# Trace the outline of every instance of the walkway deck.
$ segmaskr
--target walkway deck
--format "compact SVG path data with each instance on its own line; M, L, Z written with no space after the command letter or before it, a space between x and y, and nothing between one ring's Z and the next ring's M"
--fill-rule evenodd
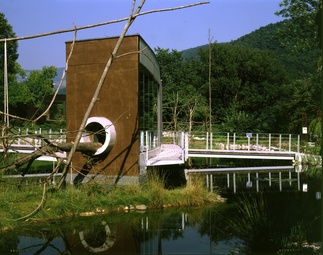
M282 160L291 160L291 161L295 160L295 152L281 151L266 151L244 150L216 150L194 149L190 149L189 148L187 157L194 157L217 158L228 158L251 159L259 159Z
M300 135L282 134L251 134L241 135L226 133L224 137L223 135L209 133L197 135L188 135L188 133L181 132L165 133L162 140L164 142L160 147L156 147L156 143L157 139L152 132L141 133L141 147L146 149L141 153L144 154L145 166L155 166L177 164L184 164L190 158L219 158L242 159L284 160L293 162L299 160L300 150Z
M184 162L183 154L183 150L180 146L173 144L162 144L160 153L155 156L155 157L148 159L146 165L149 166L171 165L176 165L183 164Z

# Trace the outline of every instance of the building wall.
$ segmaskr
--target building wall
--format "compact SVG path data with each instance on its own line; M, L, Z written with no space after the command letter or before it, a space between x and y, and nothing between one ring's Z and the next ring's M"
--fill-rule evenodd
M138 113L139 63L138 54L132 53L115 59L102 88L99 97L90 116L104 117L110 120L115 127L116 135L116 139L113 149L107 154L100 158L101 162L94 167L90 173L98 173L110 176L135 176L139 174L138 159L139 155L138 124ZM75 44L67 73L66 90L66 119L67 137L69 141L74 141L77 132L84 115L92 98L105 66L116 43L118 38L106 38L101 39L78 41ZM128 36L124 40L117 55L138 51L138 47L140 39L140 36ZM84 159L79 153L73 160L72 166L75 170L80 171L84 163ZM66 44L66 56L68 56L70 51L71 41Z

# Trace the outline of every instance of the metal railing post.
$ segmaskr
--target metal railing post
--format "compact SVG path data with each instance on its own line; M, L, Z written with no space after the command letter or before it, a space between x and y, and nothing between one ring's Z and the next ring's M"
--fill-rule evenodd
M279 151L281 151L282 135L280 133L279 136Z
M208 150L208 142L209 138L209 134L207 131L206 136L206 150Z
M140 150L143 151L144 151L144 132L142 131L140 131Z
M148 156L149 146L149 135L147 130L146 132L146 146L145 144L146 152L146 160L148 160Z
M256 151L258 151L259 143L259 135L257 132L256 137Z
M271 134L269 134L269 151L271 151Z
M298 135L297 149L298 154L300 151L300 135Z
M250 151L250 136L247 137L248 141L248 151Z
M188 154L189 146L189 137L188 133L185 133L186 138L185 141L185 162L188 158Z
M291 134L289 134L289 151L291 151L291 140L292 142L291 138Z
M210 150L212 150L213 146L212 148L213 138L213 134L214 133L210 132Z
M233 133L233 150L236 150L236 133Z
M227 133L227 150L230 150L230 133Z
M42 130L43 129L39 128L39 137L38 146L41 147L42 145L42 139L41 138Z
M59 142L62 142L63 138L62 136L63 132L61 128L60 131L59 140L58 138Z

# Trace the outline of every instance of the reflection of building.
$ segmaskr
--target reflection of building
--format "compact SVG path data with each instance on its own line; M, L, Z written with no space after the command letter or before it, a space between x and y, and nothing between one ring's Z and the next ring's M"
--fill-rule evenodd
M160 145L161 123L161 90L159 66L153 52L139 35L125 37L114 61L105 80L97 101L90 115L91 119L87 123L82 141L100 141L103 145L97 156L100 163L91 169L91 173L98 173L110 176L117 177L116 182L123 176L136 177L140 174L139 157L140 153L139 132L148 130L157 132L158 141ZM84 115L91 101L107 62L110 57L118 38L107 38L77 41L74 46L72 55L69 61L69 68L67 73L66 90L66 119L67 137L68 141L74 141ZM73 168L77 171L81 170L85 162L81 155L77 155L73 160ZM67 57L70 52L72 42L66 42Z

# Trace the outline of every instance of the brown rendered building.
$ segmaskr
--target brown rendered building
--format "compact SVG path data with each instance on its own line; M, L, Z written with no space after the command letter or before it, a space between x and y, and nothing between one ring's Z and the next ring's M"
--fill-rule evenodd
M133 35L125 37L105 81L93 110L87 122L81 141L99 141L104 145L97 151L94 166L89 167L84 157L78 153L74 158L72 164L72 170L74 174L78 174L74 182L82 181L83 177L79 173L103 176L105 180L121 183L138 180L138 176L145 172L146 167L140 159L140 131L154 131L157 135L157 145L160 145L161 123L161 87L159 66L153 52L139 35ZM66 125L68 141L74 141L76 135L80 128L80 124L93 96L107 62L119 37L108 38L83 40L75 42L67 73L66 88ZM71 42L66 42L66 57L70 52Z

